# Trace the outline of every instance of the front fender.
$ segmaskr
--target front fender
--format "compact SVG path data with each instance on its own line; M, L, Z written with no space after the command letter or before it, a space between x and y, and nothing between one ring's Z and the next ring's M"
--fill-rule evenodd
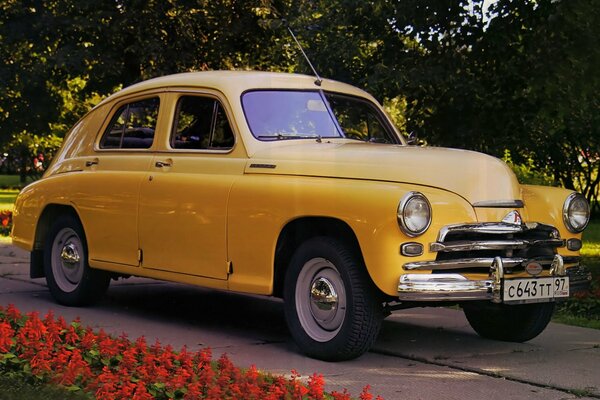
M235 272L229 278L230 289L265 294L273 294L275 250L280 232L289 221L304 217L319 217L334 218L344 222L352 229L358 241L366 267L373 281L381 291L392 296L397 294L397 284L404 262L430 259L436 256L429 253L428 244L434 242L440 227L451 223L476 221L476 217L471 206L463 199L456 195L439 189L387 182L331 178L252 175L246 175L233 185L228 210L228 252ZM411 238L404 235L398 226L396 212L400 200L408 191L421 191L429 200L432 206L433 221L428 231L419 237ZM422 243L426 251L422 256L409 258L400 255L400 245L408 241Z

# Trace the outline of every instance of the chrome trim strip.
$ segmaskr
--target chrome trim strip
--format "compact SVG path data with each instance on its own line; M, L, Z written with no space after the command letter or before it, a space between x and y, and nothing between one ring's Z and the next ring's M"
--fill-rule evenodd
M490 208L524 208L524 201L517 199L513 200L490 200L477 202L472 204L473 207Z
M521 249L537 246L560 247L565 247L565 241L561 239L526 240L525 240L516 239L512 240L485 240L463 241L454 241L445 243L435 242L430 244L430 252L451 252L464 251L487 250Z
M276 165L272 164L259 164L254 163L250 164L249 168L258 168L271 169L275 169L276 167Z

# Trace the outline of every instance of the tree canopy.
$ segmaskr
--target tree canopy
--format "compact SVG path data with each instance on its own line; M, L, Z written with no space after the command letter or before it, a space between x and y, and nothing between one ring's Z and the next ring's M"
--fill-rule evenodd
M415 132L428 144L474 149L502 157L508 152L513 162L528 165L553 177L556 184L580 190L591 200L598 199L600 154L600 46L600 10L592 0L496 0L486 12L482 0L247 0L108 0L104 1L32 0L0 0L0 78L5 92L0 98L0 143L7 143L20 135L58 138L95 103L118 88L155 76L194 70L223 69L254 69L311 73L283 25L271 23L284 18L302 43L320 75L364 87L385 103L404 132Z

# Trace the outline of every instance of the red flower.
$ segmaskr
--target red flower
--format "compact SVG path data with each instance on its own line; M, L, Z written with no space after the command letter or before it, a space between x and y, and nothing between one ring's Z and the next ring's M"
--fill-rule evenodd
M0 324L0 353L8 353L13 345L13 338L15 333L10 324L3 320Z
M75 386L104 400L151 400L155 398L182 398L188 400L236 398L269 400L292 399L322 400L325 396L323 375L314 374L308 378L308 385L302 384L298 371L292 370L291 378L287 380L279 376L265 378L254 365L244 372L236 367L224 354L214 364L210 348L189 354L185 347L177 354L170 346L162 347L158 341L150 348L142 336L133 343L124 335L116 339L101 331L96 334L90 329L83 329L78 320L67 325L62 318L56 319L50 311L42 321L36 312L24 316L11 304L5 311L0 305L0 353L14 353L19 359L9 367L19 372L36 376L43 381L68 386ZM350 396L345 389L342 393L332 392L331 397L338 400L349 400ZM360 396L360 400L373 400L367 385Z

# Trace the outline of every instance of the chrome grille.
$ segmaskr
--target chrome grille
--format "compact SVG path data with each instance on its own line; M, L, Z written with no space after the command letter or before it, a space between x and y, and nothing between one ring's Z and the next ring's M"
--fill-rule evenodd
M456 272L477 272L488 273L495 257L501 257L504 264L505 273L509 274L523 270L526 264L533 261L537 262L545 269L550 269L557 248L565 246L565 241L561 238L557 229L552 226L538 223L516 224L500 222L496 223L478 223L451 225L443 227L440 231L436 242L429 244L430 251L437 253L436 261L416 262L404 264L404 270L430 270L441 273ZM565 264L576 264L579 260L575 257L565 257Z

